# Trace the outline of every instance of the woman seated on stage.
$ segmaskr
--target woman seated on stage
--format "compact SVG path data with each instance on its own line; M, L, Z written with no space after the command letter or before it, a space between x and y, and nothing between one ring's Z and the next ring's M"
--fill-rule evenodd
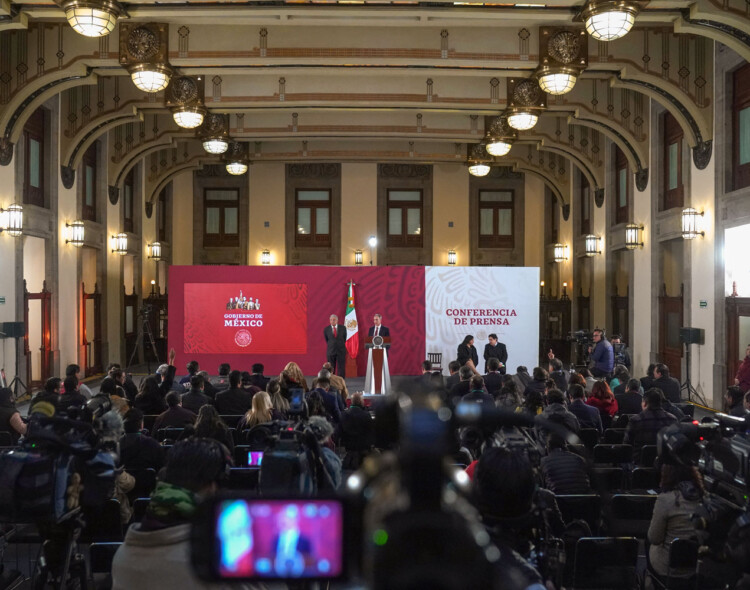
M467 335L457 349L457 360L461 366L468 366L477 374L479 374L477 370L478 360L478 354L476 349L474 346L474 337L471 335Z

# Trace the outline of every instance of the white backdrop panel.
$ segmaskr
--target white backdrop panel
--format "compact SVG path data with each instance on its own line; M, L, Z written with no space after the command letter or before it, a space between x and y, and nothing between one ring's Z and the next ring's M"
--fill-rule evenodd
M426 352L442 352L443 365L446 375L448 362L456 358L457 348L467 334L473 335L479 358L478 370L484 372L483 350L489 333L496 333L500 342L506 345L508 352L508 373L514 373L517 366L524 365L530 370L538 364L539 330L539 267L426 267L426 312L425 316Z

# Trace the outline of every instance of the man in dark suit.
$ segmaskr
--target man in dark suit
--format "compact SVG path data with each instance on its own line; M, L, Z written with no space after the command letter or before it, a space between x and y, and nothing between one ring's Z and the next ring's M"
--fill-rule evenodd
M568 410L571 413L577 418L581 428L594 428L601 434L603 430L600 413L597 408L585 404L585 392L583 387L577 383L570 386L569 393L571 400Z
M322 400L326 412L332 419L335 424L339 424L341 417L341 406L339 402L340 398L337 394L330 392L330 379L326 376L319 377L316 381L316 388L311 393L318 393Z
M506 371L505 366L508 356L505 344L498 342L498 338L496 334L493 333L488 336L489 343L485 345L484 352L484 359L486 363L488 362L490 358L497 358L500 363L500 372L504 375ZM485 365L485 370L488 371L487 364Z
M491 357L486 361L487 373L484 377L484 384L489 394L496 398L500 391L503 385L503 375L500 371L500 362L498 358L494 357Z
M670 376L669 369L664 363L658 363L654 370L654 379L650 387L661 389L667 400L673 403L681 403L680 384L678 380Z
M224 391L217 393L215 400L215 406L220 415L240 415L244 414L251 408L253 394L240 388L241 372L237 370L232 370L229 375L229 382L230 388Z
M446 390L450 391L453 387L459 383L460 379L459 371L460 365L457 360L454 360L449 363L448 367L449 373L449 377L446 378L446 382L445 386Z
M390 337L390 333L388 327L382 325L382 316L379 314L375 314L373 318L373 323L374 325L369 328L368 335L369 337L373 337L377 335L384 337Z
M643 399L641 392L640 394L641 382L637 379L631 379L625 384L623 384L625 390L621 393L615 394L615 398L618 404L618 412L621 414L637 414L641 412Z
M258 387L261 391L265 391L268 383L270 379L263 374L264 370L264 365L261 363L256 363L252 365L252 373L250 376L250 384Z
M332 372L345 378L346 348L347 331L345 326L338 323L338 316L332 314L329 319L329 325L324 330L324 336L327 346L327 361L332 365Z

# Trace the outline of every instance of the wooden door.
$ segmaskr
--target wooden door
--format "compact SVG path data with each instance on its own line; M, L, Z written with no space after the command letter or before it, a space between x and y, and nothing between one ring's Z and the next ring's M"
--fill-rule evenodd
M130 365L130 360L136 347L137 337L140 319L138 316L138 296L134 289L132 294L124 293L123 318L123 331L125 343L125 353L124 362ZM131 364L141 363L141 359L135 358Z
M101 349L102 342L101 335L101 294L98 290L98 284L95 284L93 293L86 293L85 284L81 283L81 311L80 315L81 321L79 332L84 361L84 373L86 377L103 372Z
M27 292L25 279L23 284L24 292L24 324L25 328L24 341L24 354L26 358L27 376L26 382L29 389L41 387L51 375L52 359L51 332L51 292L47 290L46 281L43 282L42 292L33 293ZM32 334L29 330L34 330L37 334ZM31 347L32 339L34 343Z
M679 295L675 296L668 295L664 284L659 299L659 360L668 366L672 377L681 380L681 368L683 352L683 345L680 340L679 328L683 326L683 297L684 285L681 285Z

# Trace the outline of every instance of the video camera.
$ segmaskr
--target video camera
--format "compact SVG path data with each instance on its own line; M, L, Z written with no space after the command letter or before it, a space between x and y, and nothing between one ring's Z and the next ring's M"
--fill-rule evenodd
M698 509L692 518L699 542L705 547L701 562L706 577L720 581L719 587L733 587L741 579L750 573L750 511L748 507L748 487L750 475L750 420L719 413L704 419L704 423L676 423L659 431L657 442L659 460L664 463L674 463L698 468L703 477L706 493Z
M569 438L564 428L547 420L473 404L459 404L454 411L405 397L388 396L375 407L385 433L398 433L399 449L369 456L360 469L348 478L344 498L324 494L314 498L301 498L298 494L261 492L263 497L239 496L219 496L202 505L193 535L192 563L201 578L208 581L289 581L347 579L374 589L401 590L423 588L453 589L470 588L514 590L529 586L515 580L513 572L520 567L511 551L500 551L492 543L472 502L470 483L464 471L452 466L449 459L454 428L474 426L486 431L539 425ZM300 429L281 429L277 442L298 440ZM527 446L529 442L505 435L506 443ZM274 451L265 450L261 470L265 469ZM546 555L546 548L539 546L539 555Z
M588 364L590 356L589 348L594 345L593 338L593 333L587 330L579 329L580 330L570 332L567 338L568 342L574 342L576 346L576 352L577 364L584 366Z

